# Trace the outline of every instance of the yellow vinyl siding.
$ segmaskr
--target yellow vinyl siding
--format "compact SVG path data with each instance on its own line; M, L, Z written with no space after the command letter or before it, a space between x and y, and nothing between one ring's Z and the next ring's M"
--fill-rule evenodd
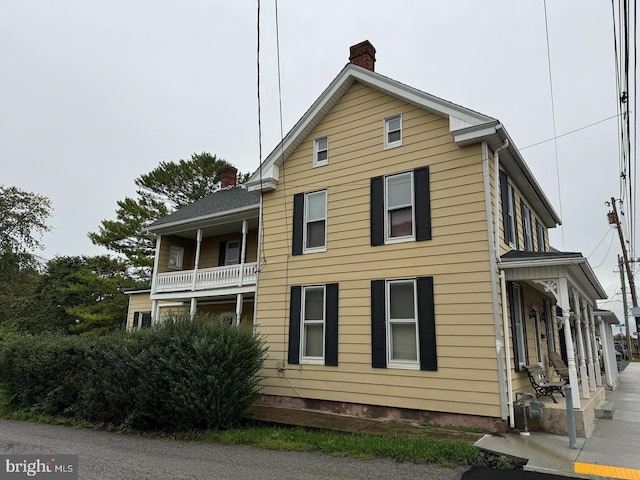
M261 271L259 280L257 322L269 345L269 358L265 366L264 394L289 396L500 417L487 228L480 145L459 148L451 139L448 120L383 94L356 82L292 154L281 168L278 189L263 196L266 264ZM434 276L438 372L371 368L371 279L414 278L420 276ZM371 247L370 242L370 177L409 171L422 166L430 167L432 240ZM287 360L290 286L337 283L339 287L339 367L286 364L284 375L276 371L277 361ZM327 252L291 256L293 195L327 188ZM403 115L403 146L383 150L383 118L399 113ZM326 166L312 168L314 138L329 136L329 160Z

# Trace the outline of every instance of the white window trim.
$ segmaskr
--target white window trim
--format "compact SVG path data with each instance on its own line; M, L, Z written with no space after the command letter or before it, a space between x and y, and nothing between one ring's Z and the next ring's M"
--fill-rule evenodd
M404 134L403 136L402 119L402 114L400 113L384 118L383 122L384 142L384 150L397 147L402 146L403 140ZM392 142L388 142L388 135L389 131L388 128L391 121L399 118L400 122L400 129L399 127L400 135L400 140Z
M387 280L385 283L385 310L387 349L386 353L387 357L387 367L400 369L417 370L420 368L420 350L418 324L417 285L416 279L397 279L395 280ZM416 360L412 361L402 360L404 361L394 360L391 357L392 334L391 329L392 324L411 324L412 322L415 326L416 338ZM390 317L390 285L394 283L412 283L413 287L414 311L415 319L397 319L392 321Z
M516 246L515 242L516 236L517 222L516 224L515 207L514 203L515 197L513 187L511 183L507 183L507 218L511 227L511 236L508 240L509 245L515 248ZM503 227L506 228L506 226Z
M181 270L183 266L184 256L184 248L176 246L170 246L168 264L168 268L174 270ZM178 256L177 261L175 264L171 264L172 252L177 252Z
M416 230L415 207L414 175L414 171L408 171L386 176L384 178L384 218L385 240L385 244L389 244L409 242L415 241ZM405 175L410 174L410 182L411 194L410 192L412 215L412 234L407 236L399 237L391 237L390 234L388 197L388 179L401 175Z
M329 136L324 136L314 139L313 160L313 167L324 166L328 164L329 154L328 156L329 146ZM323 150L319 150L319 142L326 139L326 146L327 158L324 160L318 160L318 153Z
M300 364L324 365L325 361L326 314L326 285L311 285L302 287L301 309L300 316ZM317 325L319 324L323 325L322 348L323 353L321 357L308 357L303 355L305 348L305 325ZM321 288L323 292L323 316L322 320L305 321L305 313L306 295L307 289L317 289Z
M234 241L229 241L226 243L225 252L225 266L233 265L237 265L241 263L240 259L241 251L241 242L238 240L232 240ZM239 244L238 245L238 259L237 263L229 263L229 259L230 245L235 243Z
M326 189L307 193L304 194L303 230L303 253L312 253L325 252L327 249L328 216L328 194ZM320 193L324 193L324 198L325 202L324 207L324 217L325 227L324 231L325 237L323 246L307 248L307 226L308 218L307 220L308 197L312 195Z
M528 206L523 203L523 210L522 221L523 225L524 247L524 251L533 251L533 240L532 223L531 212Z

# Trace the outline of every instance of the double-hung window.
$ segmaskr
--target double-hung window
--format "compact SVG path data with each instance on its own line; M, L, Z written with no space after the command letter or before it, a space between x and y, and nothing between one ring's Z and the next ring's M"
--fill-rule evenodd
M314 140L314 155L313 166L322 166L328 164L328 138L326 135L325 137L321 137Z
M291 286L288 356L288 364L319 364L329 366L338 366L338 283L322 285L296 286Z
M375 280L371 281L371 303L372 368L401 368L437 371L434 294L433 296L433 277L419 277L411 279Z
M384 119L384 148L391 148L403 145L402 144L402 115L398 114Z
M294 195L293 222L293 231L292 254L297 255L305 253L321 252L326 250L327 244L327 190L322 190L314 192Z
M546 251L546 247L545 234L544 228L536 219L536 228L537 246L537 250L540 252L544 252Z
M413 188L413 172L404 173L385 177L385 191L386 211L385 238L387 243L395 239L410 240L414 240L414 210L413 205L414 201Z
M524 306L521 287L515 283L510 283L510 287L509 295L512 332L512 337L514 353L514 365L516 371L521 371L525 365L529 365L526 320L524 313Z
M184 248L175 246L171 246L170 249L169 254L168 267L171 269L178 270L182 269L184 254Z
M371 212L370 221L372 246L409 241L431 240L431 223L429 167L422 167L411 171L385 176L371 178Z
M526 206L521 199L521 213L522 225L524 241L524 251L533 251L533 238L532 225L531 214L530 209Z
M387 333L389 341L388 350L388 364L399 364L418 365L418 345L416 291L416 284L415 280L404 280L388 281L386 285L387 289L386 296L387 300Z
M226 243L225 265L235 265L240 263L240 241L230 241Z
M516 210L515 191L512 185L509 181L507 175L504 171L500 171L500 186L501 194L502 216L505 243L518 249L518 234L516 214Z

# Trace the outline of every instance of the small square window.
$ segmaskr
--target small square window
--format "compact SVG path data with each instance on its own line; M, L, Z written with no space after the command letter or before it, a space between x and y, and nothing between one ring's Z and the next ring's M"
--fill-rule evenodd
M328 137L324 136L314 140L314 166L322 166L328 164Z
M384 118L384 148L390 148L396 147L402 145L402 114L390 117Z
M175 246L170 246L168 266L171 269L179 270L182 269L184 253L184 248Z

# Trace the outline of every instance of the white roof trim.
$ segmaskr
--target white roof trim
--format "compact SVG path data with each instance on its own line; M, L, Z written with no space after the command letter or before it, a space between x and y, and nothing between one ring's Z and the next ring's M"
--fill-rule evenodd
M167 223L165 223L155 226L148 226L143 230L151 232L161 231L175 228L190 224L201 223L207 221L221 219L242 213L249 212L253 210L259 211L259 203L247 206L212 214L204 215Z
M264 161L261 169L256 170L251 176L246 184L249 191L260 190L261 182L263 190L273 190L278 182L277 168L292 152L335 104L356 80L362 83L423 108L446 117L450 119L450 131L466 127L486 124L497 120L413 88L384 76L352 64L347 64L309 109Z

